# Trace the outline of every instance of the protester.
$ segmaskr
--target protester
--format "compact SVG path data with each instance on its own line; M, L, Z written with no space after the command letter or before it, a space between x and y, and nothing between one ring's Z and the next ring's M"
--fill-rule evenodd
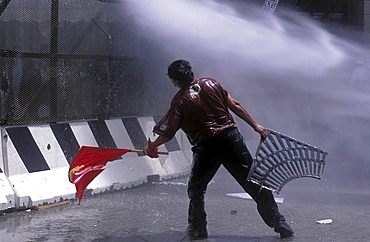
M195 79L189 62L185 60L176 60L168 68L168 75L174 85L180 89L172 100L170 108L164 117L153 127L153 132L159 135L154 142L144 148L144 153L152 157L157 147L171 140L180 128L184 131L193 147L193 163L188 184L188 195L190 200L189 204L187 233L194 239L200 239L208 237L204 197L208 184L222 164L241 186L254 200L257 204L257 209L264 222L283 238L292 237L294 232L286 222L284 216L280 214L278 207L274 199L272 192L253 183L246 181L253 159L245 143L229 110L230 110L247 123L264 139L268 134L267 129L255 121L241 103L233 98L217 81L211 78L203 78Z

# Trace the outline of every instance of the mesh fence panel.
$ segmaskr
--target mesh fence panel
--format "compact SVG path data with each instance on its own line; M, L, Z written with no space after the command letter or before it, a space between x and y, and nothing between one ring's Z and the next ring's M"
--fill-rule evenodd
M132 30L122 27L127 25L122 17L122 10L120 1L76 0L54 0L50 1L40 0L0 0L0 27L1 31L0 42L0 70L3 74L1 94L2 102L8 93L8 103L1 102L1 113L8 113L0 117L2 123L17 124L38 123L116 117L132 115L139 115L149 111L144 108L138 109L137 105L138 101L143 101L143 96L151 87L143 84L145 61L136 57L132 49L137 47L131 37L131 42L124 41ZM151 113L158 110L150 109Z

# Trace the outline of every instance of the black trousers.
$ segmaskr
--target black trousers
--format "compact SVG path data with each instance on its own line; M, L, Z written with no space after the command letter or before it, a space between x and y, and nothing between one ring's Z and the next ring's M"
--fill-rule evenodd
M208 184L214 176L221 165L221 163L242 187L254 200L257 204L257 210L264 221L269 227L273 227L275 220L281 217L276 203L273 196L272 192L266 189L262 189L257 185L251 182L247 182L247 178L253 159L245 144L244 140L237 128L230 128L223 131L219 134L211 138L201 142L192 148L193 154L193 164L188 184L189 208L188 217L189 227L196 229L200 229L207 225L204 198Z

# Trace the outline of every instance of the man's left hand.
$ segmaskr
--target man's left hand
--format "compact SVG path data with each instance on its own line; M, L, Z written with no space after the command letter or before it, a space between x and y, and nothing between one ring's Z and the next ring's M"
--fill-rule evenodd
M148 141L148 145L143 148L143 150L144 154L152 158L157 158L159 157L158 152L158 147L152 148L152 143L149 137Z

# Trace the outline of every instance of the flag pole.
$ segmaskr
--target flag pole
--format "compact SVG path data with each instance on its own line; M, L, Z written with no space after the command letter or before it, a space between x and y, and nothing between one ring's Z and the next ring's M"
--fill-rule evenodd
M130 152L143 153L145 152L143 150L135 149L131 149ZM158 154L169 155L169 152L165 152L159 151L157 152Z

